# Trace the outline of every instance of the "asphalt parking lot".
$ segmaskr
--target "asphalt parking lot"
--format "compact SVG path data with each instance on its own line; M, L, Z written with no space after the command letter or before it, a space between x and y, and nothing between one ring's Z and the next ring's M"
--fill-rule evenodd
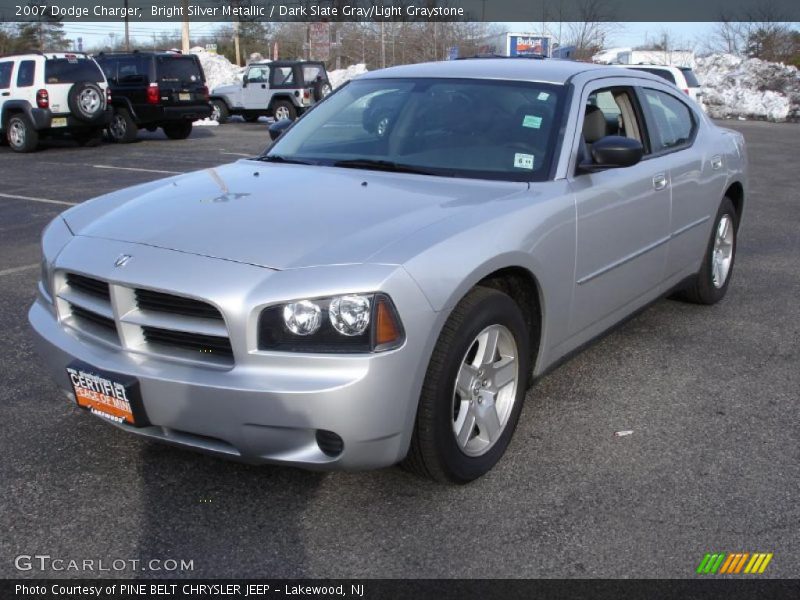
M764 577L800 577L800 206L797 195L798 124L727 122L746 134L751 162L751 182L733 282L725 301L711 308L662 300L541 380L531 390L508 454L489 475L465 487L443 487L416 478L396 468L366 473L314 473L288 468L246 466L136 439L70 405L45 376L34 353L26 317L39 273L38 235L49 220L71 204L132 184L232 161L261 151L267 140L266 124L234 123L214 128L196 128L189 141L169 141L159 133L142 135L138 144L84 148L62 141L32 155L18 155L0 146L0 428L0 577L79 576L74 571L18 572L13 559L19 555L45 554L66 559L193 559L194 570L181 573L147 572L146 576L175 575L206 577L691 577L705 552L771 552L775 555ZM632 436L614 437L619 430L633 430ZM100 575L137 576L125 571Z

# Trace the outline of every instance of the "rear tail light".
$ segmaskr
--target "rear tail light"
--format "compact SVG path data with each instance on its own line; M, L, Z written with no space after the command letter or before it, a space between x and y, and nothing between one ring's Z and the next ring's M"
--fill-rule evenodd
M690 93L689 89L683 89L684 93L686 93L688 96Z
M109 87L107 88L106 89L106 99L107 105L111 105L110 104L112 100L112 95L110 87Z
M309 90L305 89L303 95L304 99L308 100L310 98L310 94Z
M207 86L203 86L200 90L200 94L205 101L209 101L209 90Z
M158 104L160 100L160 91L157 83L151 83L147 89L147 93L146 100L148 104Z
M46 109L49 108L49 96L48 91L44 89L39 89L36 94L36 98L37 106L42 109Z

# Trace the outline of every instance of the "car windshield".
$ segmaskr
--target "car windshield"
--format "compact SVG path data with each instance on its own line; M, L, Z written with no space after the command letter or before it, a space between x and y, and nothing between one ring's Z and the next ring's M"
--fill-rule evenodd
M103 73L95 62L90 59L74 57L48 59L45 63L45 81L49 84L60 84L75 83L81 81L103 82L104 78Z
M420 173L434 175L522 181L541 181L548 178L555 151L563 100L563 86L544 83L454 79L357 79L327 98L301 119L274 144L262 160L306 163L330 166Z

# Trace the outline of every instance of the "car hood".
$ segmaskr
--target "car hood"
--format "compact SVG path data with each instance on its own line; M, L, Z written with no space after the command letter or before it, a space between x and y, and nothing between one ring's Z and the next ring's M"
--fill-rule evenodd
M63 214L66 221L76 235L136 243L281 270L322 265L363 263L382 249L430 225L473 207L527 190L527 184L460 179L299 165L285 165L244 160L232 164L174 177L116 192L79 205Z
M211 94L220 95L234 93L238 91L242 87L238 84L229 84L227 85L217 86L211 90Z

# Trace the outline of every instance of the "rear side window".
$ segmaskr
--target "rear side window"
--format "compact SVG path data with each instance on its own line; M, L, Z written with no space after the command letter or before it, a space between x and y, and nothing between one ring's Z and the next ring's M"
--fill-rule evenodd
M683 102L664 92L644 88L643 93L648 110L649 117L648 121L651 138L651 142L654 152L669 150L688 144L692 137L696 126L691 110Z
M677 84L674 75L670 71L662 69L638 69L655 75L656 75L668 81L673 84Z
M318 65L304 65L303 68L303 78L306 83L313 83L317 77L324 79L322 67Z
M157 58L157 71L159 81L166 82L203 82L203 77L199 65L192 56L181 56L161 56Z
M295 83L293 67L289 66L283 67L275 67L272 71L272 80L271 84L274 86L291 85Z
M688 87L700 87L700 84L691 68L680 68L681 72L686 80Z
M145 84L149 83L149 62L146 57L138 56L118 57L116 64L116 71L115 82L121 84Z
M104 82L104 75L98 66L93 60L81 58L58 58L56 59L48 59L45 64L45 82L49 84L69 84L82 81L99 82Z
M17 87L29 87L34 84L35 72L35 61L31 60L25 60L20 63L17 76Z
M0 89L6 89L10 87L11 78L13 66L13 62L8 61L4 62L0 62Z

